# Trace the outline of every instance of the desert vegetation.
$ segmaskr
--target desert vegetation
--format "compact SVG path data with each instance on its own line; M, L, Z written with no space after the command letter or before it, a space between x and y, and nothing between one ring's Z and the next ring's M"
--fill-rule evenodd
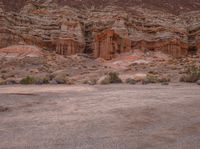
M195 65L188 65L185 69L185 73L180 79L181 82L186 82L193 83L198 81L199 79L200 81L200 67Z

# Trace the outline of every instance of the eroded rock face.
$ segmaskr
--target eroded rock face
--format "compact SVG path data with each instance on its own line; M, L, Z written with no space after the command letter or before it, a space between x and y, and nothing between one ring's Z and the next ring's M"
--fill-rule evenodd
M191 53L200 53L200 26L196 26L190 30L189 33L189 40L188 45L189 43L189 49L187 50Z
M133 52L138 49L144 51L162 51L175 57L181 57L186 55L193 50L199 51L200 47L200 28L199 26L200 16L198 11L185 13L181 15L176 15L161 11L142 8L137 6L127 7L126 9L117 5L110 6L100 9L96 8L79 10L73 7L59 5L52 0L46 1L40 1L30 0L22 2L25 3L19 13L5 11L5 5L0 0L0 48L4 48L13 45L35 45L43 49L55 52L62 55L72 55L78 53L86 53L90 54L95 58L101 57L108 60L113 58L120 53L129 52Z
M72 39L61 39L63 38L59 39L55 41L56 47L56 53L63 55L73 55L79 53L83 53L84 51L84 44L79 43L79 42Z
M131 14L116 8L105 8L105 10L101 12L96 12L96 14L91 14L90 18L95 21L104 20L108 21L104 24L104 28L99 27L99 25L93 26L93 34L94 38L93 41L93 45L94 53L95 57L101 57L105 59L112 59L116 55L125 52L134 52L134 50L143 50L144 52L149 51L162 51L175 57L180 57L188 55L189 42L188 38L189 34L187 29L188 25L187 23L184 23L186 19L179 19L179 16L175 16L170 14L165 14L158 11L152 12L148 10L138 9L133 9L138 13ZM100 18L95 18L96 15ZM109 13L111 15L105 15ZM112 15L115 14L116 16Z
M67 8L64 9L59 12L56 10L54 10L54 6L45 5L38 8L39 6L29 2L19 14L13 13L5 13L7 14L1 17L5 20L2 21L3 26L0 30L0 43L1 41L0 48L6 47L10 45L22 43L21 44L37 45L38 47L52 51L56 51L58 54L69 55L77 53L82 53L84 49L84 38L80 22L75 18L74 20L68 15L71 15Z
M125 38L121 38L114 30L107 30L102 32L97 35L96 36L94 42L94 54L95 58L101 57L108 60L114 58L115 54L119 53L118 54L126 52L130 52L131 50L131 40Z

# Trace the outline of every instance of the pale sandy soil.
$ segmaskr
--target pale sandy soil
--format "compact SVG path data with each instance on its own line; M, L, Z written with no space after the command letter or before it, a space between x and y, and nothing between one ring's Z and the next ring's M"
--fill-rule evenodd
M135 85L137 86L123 85L93 86L0 86L0 149L200 149L200 86L189 84L172 84L168 86L154 85Z

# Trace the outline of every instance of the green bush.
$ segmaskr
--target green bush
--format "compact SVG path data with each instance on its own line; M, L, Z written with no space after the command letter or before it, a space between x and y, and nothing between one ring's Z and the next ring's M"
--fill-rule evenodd
M181 77L180 80L182 82L188 82L193 83L199 80L200 80L200 67L199 67L195 65L190 65L186 67L186 74Z
M27 77L21 80L20 83L23 84L27 85L30 84L35 84L36 83L36 79L34 77L28 76Z
M110 72L108 75L108 76L110 79L110 83L122 83L122 81L119 77L119 74L115 72Z

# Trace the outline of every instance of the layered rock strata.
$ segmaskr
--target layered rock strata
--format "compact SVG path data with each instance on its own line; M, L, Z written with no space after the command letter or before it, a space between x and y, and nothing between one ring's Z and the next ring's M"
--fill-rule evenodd
M2 1L0 4L0 48L4 48L13 45L34 45L46 50L53 51L62 55L70 55L78 53L87 53L96 58L100 57L108 60L113 58L120 53L129 52L134 52L134 50L153 51L162 51L175 57L186 56L191 51L199 51L200 47L200 28L198 24L200 19L199 12L190 13L178 16L165 12L141 8L139 7L132 7L125 9L121 7L108 6L102 9L82 9L80 10L67 6L62 7L50 1L44 3L32 1L27 1L19 13L5 11Z

